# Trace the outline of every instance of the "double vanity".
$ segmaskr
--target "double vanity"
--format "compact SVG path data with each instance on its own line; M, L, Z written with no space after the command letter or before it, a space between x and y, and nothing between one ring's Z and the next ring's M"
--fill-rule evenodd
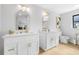
M10 34L4 35L0 41L2 40L2 45L1 43L2 47L0 47L1 52L0 53L4 54L5 55L35 55L39 54L39 48L41 48L45 51L47 51L47 50L56 46L58 46L59 42L59 35L57 33L53 32L40 32L39 34L35 33L28 33L14 34Z
M6 55L34 55L39 53L39 35L35 33L24 33L20 34L15 34L7 35L3 36L3 40L2 38L4 44L3 45L3 54Z

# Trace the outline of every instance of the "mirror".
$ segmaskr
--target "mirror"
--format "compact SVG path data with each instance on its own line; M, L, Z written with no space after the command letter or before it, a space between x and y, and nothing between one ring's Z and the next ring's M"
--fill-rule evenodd
M28 32L29 25L30 19L30 17L27 11L18 10L16 13L16 29L19 30L24 30Z
M45 12L43 12L42 24L42 31L48 31L49 29L49 20L48 22L49 17L48 16L48 12L43 11Z

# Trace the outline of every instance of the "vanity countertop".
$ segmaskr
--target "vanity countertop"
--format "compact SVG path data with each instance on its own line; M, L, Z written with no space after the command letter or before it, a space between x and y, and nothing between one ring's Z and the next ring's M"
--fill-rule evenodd
M29 33L25 33L13 34L7 34L2 37L5 38L18 36L22 36L29 35L37 35L39 33L35 33L31 32Z

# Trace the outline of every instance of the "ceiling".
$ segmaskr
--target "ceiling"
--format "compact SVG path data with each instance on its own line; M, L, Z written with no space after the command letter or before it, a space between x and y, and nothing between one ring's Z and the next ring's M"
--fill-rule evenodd
M40 7L44 8L57 13L60 14L68 12L79 8L79 5L77 4L39 4Z

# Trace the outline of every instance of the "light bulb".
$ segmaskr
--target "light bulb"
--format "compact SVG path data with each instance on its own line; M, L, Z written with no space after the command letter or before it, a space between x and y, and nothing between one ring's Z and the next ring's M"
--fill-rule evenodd
M17 5L17 9L20 10L22 9L22 6L21 5Z
M49 14L47 12L43 11L43 16L47 16Z
M30 8L28 7L24 7L26 6L22 7L22 11L25 11L30 12Z
M30 12L30 8L28 6L26 9L27 12Z
M26 11L26 7L24 7L26 6L22 7L22 11Z
M23 7L21 5L17 5L18 9L19 8Z

